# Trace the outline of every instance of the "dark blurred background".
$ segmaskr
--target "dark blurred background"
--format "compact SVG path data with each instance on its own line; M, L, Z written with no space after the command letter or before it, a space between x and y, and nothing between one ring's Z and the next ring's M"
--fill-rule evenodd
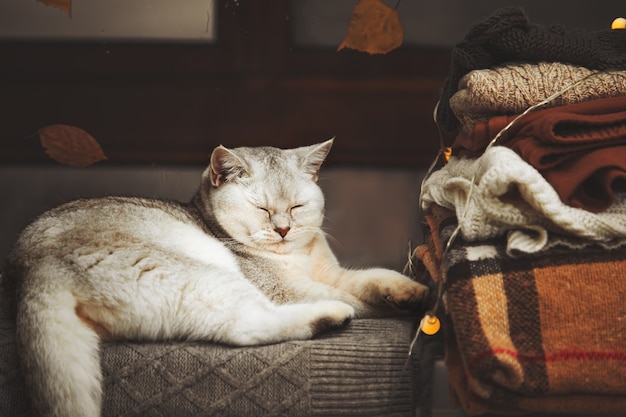
M327 196L327 231L333 236L339 258L350 266L379 265L401 268L407 259L408 246L421 240L418 205L419 182L440 145L431 115L448 70L450 51L471 26L501 6L523 6L532 22L593 29L608 28L615 17L626 14L623 1L603 1L399 0L385 2L397 9L405 30L404 46L387 54L374 56L350 50L335 51L347 32L355 0L185 0L109 0L105 2L73 0L70 14L35 0L11 0L0 2L0 261L17 233L34 215L67 199L112 194L188 199L194 191L212 148L221 143L229 147L265 145L295 147L337 137L320 182ZM54 123L82 127L100 143L109 159L91 167L79 169L64 167L48 158L37 140L36 130Z

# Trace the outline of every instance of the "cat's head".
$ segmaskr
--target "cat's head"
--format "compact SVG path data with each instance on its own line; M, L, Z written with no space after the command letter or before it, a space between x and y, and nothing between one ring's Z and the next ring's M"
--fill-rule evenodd
M205 199L217 221L230 236L241 243L258 249L279 253L288 253L295 249L308 245L314 237L320 234L324 215L324 197L317 183L320 168L333 143L333 139L320 144L292 149L282 149L267 147L228 149L222 146L215 148L211 156L210 164L203 174L202 186L206 192Z

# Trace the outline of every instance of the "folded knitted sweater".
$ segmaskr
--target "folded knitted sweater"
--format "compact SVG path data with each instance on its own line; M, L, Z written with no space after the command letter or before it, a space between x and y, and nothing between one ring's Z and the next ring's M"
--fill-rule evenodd
M492 146L478 159L467 159L452 157L444 167L432 173L424 183L422 191L422 206L426 211L433 203L455 210L463 237L469 242L507 235L507 253L512 254L519 252L534 253L552 245L559 235L575 236L597 242L608 243L626 237L626 194L616 194L614 204L602 213L594 213L564 204L554 189L541 174L511 149L500 146Z
M601 70L607 69L626 70L626 30L603 30L591 32L580 30L567 30L562 26L552 26L546 27L529 23L522 9L518 8L503 8L470 29L462 42L456 45L452 52L450 68L441 95L436 117L439 128L443 134L445 144L449 146L450 135L455 133L458 127L458 122L451 110L449 100L458 90L458 83L463 76L472 70L489 68L511 62L561 62Z
M547 108L577 103L597 99L626 95L626 71L598 71L579 66L557 62L540 62L535 64L525 63L505 65L489 69L474 70L462 77L458 86L459 90L450 98L449 104L451 109L460 122L462 132L470 132L478 122L485 121L495 115L517 114L576 83L581 80L580 84L565 92L542 107Z
M556 191L565 204L595 212L599 212L609 207L614 202L614 191L626 191L626 96L617 96L539 110L526 114L501 135L497 144L513 149L527 162L539 171ZM455 154L477 156L491 140L517 116L495 116L484 122L479 122L470 133L457 135L453 147Z

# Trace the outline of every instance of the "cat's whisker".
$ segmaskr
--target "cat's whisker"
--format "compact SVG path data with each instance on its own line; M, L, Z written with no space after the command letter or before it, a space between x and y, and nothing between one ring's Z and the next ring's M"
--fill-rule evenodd
M322 231L322 232L326 238L330 240L334 243L337 245L335 246L341 247L342 245L340 241L333 236L327 233Z
M323 226L319 228L319 231L324 237L332 239L333 241L339 245L341 245L341 244L338 239L337 239L328 231L333 229Z
M318 234L325 238L332 240L335 243L339 246L341 246L341 244L338 239L337 239L324 229L328 229L327 228L321 227L302 227L297 230L302 230L308 232L312 232L317 235Z

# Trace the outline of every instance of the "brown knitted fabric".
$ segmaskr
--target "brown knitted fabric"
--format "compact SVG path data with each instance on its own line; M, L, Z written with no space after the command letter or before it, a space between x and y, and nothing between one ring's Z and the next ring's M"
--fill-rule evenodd
M626 192L626 95L533 111L520 119L498 139L498 144L512 149L544 176L565 204L597 213L608 209L614 202L615 192ZM478 156L495 136L517 116L506 116L495 116L484 122L477 123L472 132L458 135L453 144L454 154L462 156Z
M614 203L614 192L626 190L626 95L539 110L529 113L522 118L500 137L498 144L512 149L544 176L565 204L594 212L606 210ZM453 146L456 155L478 155L496 135L517 116L495 116L484 122L478 123L470 134L458 134Z
M617 413L626 411L626 322L621 318L626 317L626 281L623 274L626 269L626 247L608 250L589 247L579 250L549 250L536 255L512 258L505 255L503 238L471 243L458 236L443 260L446 267L446 304L448 325L446 329L446 361L454 394L467 413L499 412ZM426 216L433 237L437 234L441 239L428 239L425 247L416 252L418 262L424 257L433 257L423 260L431 278L437 281L441 271L431 266L443 264L436 256L443 249L435 246L447 241L456 225L453 211L434 206Z
M599 72L583 67L555 62L541 62L536 64L527 63L506 65L490 69L474 70L463 76L459 83L459 89L450 99L450 107L460 122L462 133L470 132L478 122L485 121L494 116L521 113L531 106L536 104L582 79L580 84L559 96L542 107L547 108L572 104L597 99L626 95L626 71L613 71ZM594 75L584 80L583 78Z
M544 61L568 63L592 69L626 69L626 30L608 30L592 32L577 30L566 30L561 26L546 27L530 24L521 8L503 8L472 28L461 42L452 50L451 63L441 96L436 118L439 127L449 145L450 140L449 136L455 132L458 127L458 122L451 110L449 100L458 90L458 83L463 76L473 70L493 67L510 62L524 62L535 63Z

